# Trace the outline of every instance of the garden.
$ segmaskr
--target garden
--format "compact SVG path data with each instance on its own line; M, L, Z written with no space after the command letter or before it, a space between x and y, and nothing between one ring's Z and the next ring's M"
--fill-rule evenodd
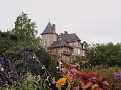
M6 62L6 58L5 56L1 56L0 61L0 80L1 90L121 90L121 76L119 77L114 75L115 71L116 70L117 70L121 71L121 68L117 66L113 67L96 66L87 68L79 69L78 68L76 65L72 64L69 65L65 64L61 64L61 67L57 69L54 69L58 72L55 72L59 74L54 77L54 76L50 73L54 71L48 71L48 70L45 65L44 65L39 61L38 60L36 56L33 57L35 58L31 61L31 59L28 59L32 62L27 62L27 55L24 55L24 59L22 60L21 60L24 65L21 64L19 67L20 68L16 68L19 66L14 66L16 65L11 63L14 63L13 58L10 59L10 62ZM36 67L37 63L41 65L40 66L39 69ZM42 74L37 73L38 69L41 73ZM33 63L33 60L37 61L36 62L36 63ZM26 54L25 52L24 54Z
M113 44L112 42L107 44L96 44L88 45L87 52L86 50L85 56L80 57L78 56L72 61L74 62L66 63L61 63L57 62L58 60L48 53L41 45L41 38L36 36L37 32L36 28L36 24L29 19L25 13L22 13L22 14L18 16L15 22L15 27L11 30L4 32L0 31L0 90L121 90L121 43Z

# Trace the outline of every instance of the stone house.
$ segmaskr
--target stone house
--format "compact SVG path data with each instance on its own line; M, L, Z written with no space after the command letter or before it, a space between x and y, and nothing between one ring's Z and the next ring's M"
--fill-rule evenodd
M46 50L52 54L53 53L59 55L61 58L60 59L65 62L71 62L74 58L76 56L84 56L85 50L86 42L81 43L81 41L79 37L74 33L69 34L66 30L63 34L62 32L59 36L56 32L56 28L55 24L51 24L50 21L48 24L42 33L41 32L42 38L42 45Z

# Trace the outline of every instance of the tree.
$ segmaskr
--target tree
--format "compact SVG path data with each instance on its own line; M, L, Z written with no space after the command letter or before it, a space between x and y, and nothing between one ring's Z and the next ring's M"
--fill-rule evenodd
M17 36L10 33L9 31L5 32L0 31L0 54L4 53L5 51L10 49L10 48L15 46L17 43Z
M119 43L118 42L115 46L113 43L110 43L106 44L95 44L89 48L87 52L86 51L86 56L89 61L90 64L93 65L105 65L112 66L116 65L121 66L121 44Z
M18 43L24 44L27 45L35 45L39 43L40 43L40 38L38 38L36 37L37 31L36 29L37 27L35 23L36 22L31 22L31 18L30 20L27 16L27 13L26 15L23 11L22 14L18 16L15 22L15 26L13 30L12 29L12 33L16 35L18 38Z

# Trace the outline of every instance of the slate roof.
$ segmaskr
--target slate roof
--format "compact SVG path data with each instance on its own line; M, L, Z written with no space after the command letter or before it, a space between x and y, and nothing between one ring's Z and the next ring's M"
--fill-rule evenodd
M57 41L54 41L50 47L55 48L53 47L58 47L65 46L73 48L67 43L72 42L73 42L77 40L78 41L80 41L79 37L74 33L75 34L65 34L59 35Z
M41 35L46 34L55 34L57 33L53 32L51 23L49 22L45 29L44 30L41 34Z
M75 40L80 41L81 41L79 37L74 33L72 34L63 34L58 36L58 39L61 39L66 41L67 43L77 41Z
M65 40L57 40L59 41L54 41L51 46L52 48L64 46L72 48Z

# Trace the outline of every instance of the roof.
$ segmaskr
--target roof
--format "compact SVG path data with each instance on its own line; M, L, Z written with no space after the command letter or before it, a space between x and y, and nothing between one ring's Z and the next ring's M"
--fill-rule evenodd
M57 47L61 47L64 46L73 48L64 40L57 40L59 41L54 41L51 46L52 48Z
M74 42L75 40L80 41L81 41L79 37L74 33L72 34L63 34L58 36L58 41L60 39L65 40L68 44L70 42Z
M51 23L49 22L45 29L44 30L41 34L41 35L48 34L56 34L56 32L53 32Z

